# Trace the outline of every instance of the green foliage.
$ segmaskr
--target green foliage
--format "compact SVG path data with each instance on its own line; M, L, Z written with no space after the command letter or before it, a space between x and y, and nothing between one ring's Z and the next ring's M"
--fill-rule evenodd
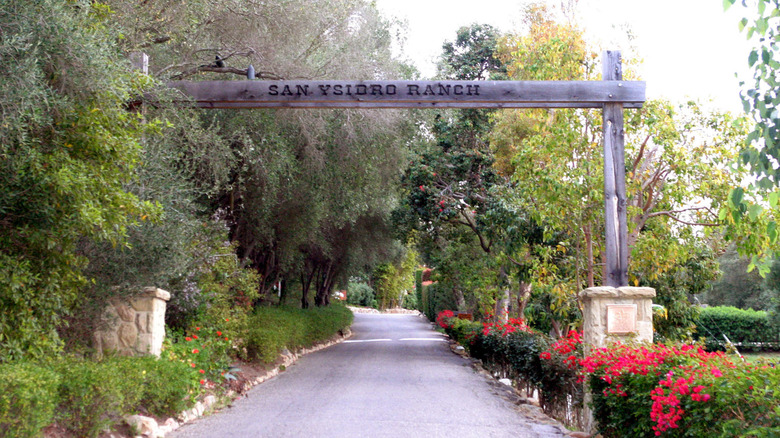
M74 358L64 358L55 365L57 371L61 376L58 399L57 422L80 437L97 437L101 431L121 422L123 416L132 414L143 394L142 371L135 363L117 358L108 358L100 362L95 362Z
M54 329L69 312L85 280L81 273L85 260L76 254L76 243L84 237L120 244L128 227L157 215L158 207L128 192L124 186L131 181L141 153L140 139L156 122L148 122L125 106L132 96L140 95L152 85L148 77L133 72L114 45L116 37L106 25L107 7L97 2L24 1L13 0L5 3L0 13L3 35L0 45L0 75L5 78L0 84L0 135L3 139L0 149L0 216L0 297L0 362L23 357L38 357L58 351L59 339Z
M726 342L722 335L727 336L732 343L743 348L768 349L778 349L780 345L780 329L770 321L768 314L764 311L757 311L750 309L741 309L725 306L703 308L697 323L697 336L706 338L708 348L723 348Z
M54 409L57 404L57 389L60 377L55 372L48 368L30 363L21 362L0 365L0 435L10 438L23 437L31 438L40 436L41 430L53 421Z
M741 257L734 248L730 248L719 258L721 276L706 293L704 302L712 306L731 306L739 308L750 308L756 310L767 310L767 306L771 305L770 294L765 283L765 279L755 270L748 272L750 257Z
M770 188L780 184L780 173L772 163L780 159L780 117L775 109L780 105L780 94L777 90L780 86L776 72L780 69L780 46L776 43L780 33L780 0L759 0L750 4L750 8L756 8L751 17L743 18L739 25L741 30L745 30L748 40L755 41L755 47L748 56L748 64L753 70L752 82L741 95L745 111L751 114L756 124L748 137L746 145L740 154L741 161L750 167L758 178L757 185L762 188ZM723 3L727 8L736 0L727 0ZM749 6L744 1L742 5Z
M280 353L285 348L293 350L312 346L316 343L326 341L351 325L354 315L345 307L337 304L333 304L327 307L321 307L310 309L303 309L276 307L261 307L256 309L256 313L251 317L249 329L246 335L247 341L248 360L259 360L265 363L272 363L277 360Z
M128 359L138 363L138 367L141 368L141 379L137 384L142 385L143 389L142 395L138 403L138 407L143 407L155 416L173 416L190 407L194 401L194 397L198 392L199 385L190 378L192 368L182 361L174 360L160 359L150 356L138 358Z
M378 307L378 303L376 299L374 290L365 282L360 282L350 281L347 286L347 303L353 305L377 308Z
M376 291L376 299L378 303L378 308L383 309L399 307L403 304L406 294L413 293L414 281L414 271L418 262L418 254L410 245L405 250L401 259L395 263L384 263L377 266L374 270L372 274L373 283Z
M161 355L171 361L177 361L186 365L186 374L192 385L204 387L211 382L220 383L224 381L224 375L228 370L233 356L239 356L244 348L233 349L233 343L227 333L220 330L222 325L214 326L193 326L187 336L175 336L171 342L167 338ZM222 321L224 325L230 321Z
M423 286L423 299L425 304L424 308L426 317L431 321L434 321L437 315L442 311L448 309L456 309L457 307L452 291L440 286L438 283L434 283L427 286Z

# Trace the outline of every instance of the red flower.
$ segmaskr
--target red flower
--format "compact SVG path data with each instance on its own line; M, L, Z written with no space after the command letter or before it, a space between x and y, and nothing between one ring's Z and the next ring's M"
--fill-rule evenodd
M215 332L217 333L217 336L222 336L222 332L220 331Z
M206 381L205 379L201 379L200 382L201 385L205 385Z
M197 335L193 335L192 338L194 339L198 339L198 336Z
M200 327L195 327L195 330L198 331L200 330Z
M189 364L192 366L190 367L195 368L196 366L196 365L194 362Z
M205 374L205 371L203 369L199 369L199 373L204 374Z
M197 349L193 349L192 352L194 354L198 354L199 352L199 350Z
M224 340L227 341L228 341L228 337L225 337Z
M190 337L185 337L185 341L192 341L192 338Z

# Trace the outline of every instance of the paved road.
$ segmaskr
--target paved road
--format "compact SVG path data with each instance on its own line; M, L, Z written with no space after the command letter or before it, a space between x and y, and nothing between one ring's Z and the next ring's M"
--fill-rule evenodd
M168 436L176 438L283 437L559 437L566 436L556 427L534 423L520 414L510 402L498 395L499 391L482 376L474 372L468 361L452 353L442 335L432 330L427 322L416 316L399 315L357 314L352 329L355 336L340 344L305 356L279 376L252 389L245 398L236 401L231 408L184 426Z

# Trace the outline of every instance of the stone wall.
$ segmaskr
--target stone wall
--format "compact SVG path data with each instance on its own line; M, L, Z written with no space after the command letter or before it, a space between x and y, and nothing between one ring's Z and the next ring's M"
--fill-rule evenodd
M95 333L94 340L96 353L98 357L109 351L114 351L123 356L133 356L149 354L160 355L165 332L165 318L166 304L170 297L170 293L161 289L150 287L144 289L142 294L129 301L115 299L104 312L102 324L103 328Z

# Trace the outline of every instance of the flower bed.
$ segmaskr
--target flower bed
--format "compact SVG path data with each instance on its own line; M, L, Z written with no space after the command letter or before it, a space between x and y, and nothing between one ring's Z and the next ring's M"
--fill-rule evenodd
M710 353L696 345L670 346L659 344L637 346L615 345L608 348L596 349L584 358L580 332L572 331L564 338L555 340L529 329L519 320L513 320L506 324L476 323L454 319L443 315L440 325L474 357L482 360L485 367L495 375L513 379L521 386L539 391L540 405L546 413L571 426L582 426L580 410L583 404L583 383L587 383L592 396L591 406L598 431L605 437L767 437L780 436L780 369L766 364L751 364L733 361L725 353Z

